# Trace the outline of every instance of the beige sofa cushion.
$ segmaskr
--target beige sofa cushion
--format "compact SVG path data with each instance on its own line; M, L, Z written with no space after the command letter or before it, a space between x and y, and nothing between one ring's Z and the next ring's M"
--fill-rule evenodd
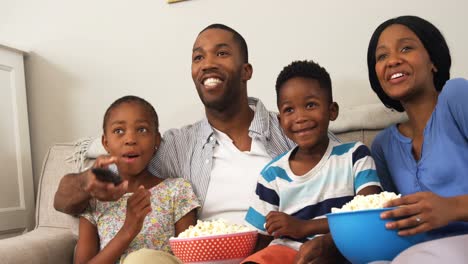
M78 218L56 211L53 206L54 196L61 178L64 174L78 172L77 162L67 161L73 154L75 150L75 145L70 143L65 143L63 144L56 144L51 147L46 155L43 166L42 176L39 183L37 207L36 208L36 227L53 227L70 228L76 235L78 228Z
M20 236L0 240L0 264L58 264L73 263L73 254L77 238L71 234L70 230L66 229L49 227L41 227Z

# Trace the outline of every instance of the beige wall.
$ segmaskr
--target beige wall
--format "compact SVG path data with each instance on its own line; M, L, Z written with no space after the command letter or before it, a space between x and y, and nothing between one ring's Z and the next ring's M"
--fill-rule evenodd
M366 56L367 43L375 27L389 17L406 14L420 15L435 23L445 35L451 48L453 60L452 76L468 76L468 37L466 33L468 2L459 0L435 1L387 1L365 0L356 1L264 0L194 0L168 5L165 0L144 0L134 1L112 0L84 0L80 1L60 0L0 0L0 42L31 51L25 62L33 161L36 183L44 155L51 143L72 141L81 137L99 135L103 112L113 100L123 95L132 94L144 97L154 104L160 115L162 131L195 121L203 115L203 108L197 97L190 75L191 46L198 32L209 23L220 22L231 26L243 34L249 44L250 58L254 68L254 75L249 84L249 94L262 98L270 109L275 109L274 81L283 66L296 59L314 59L327 68L333 79L335 98L343 107L378 102L370 90L367 79Z

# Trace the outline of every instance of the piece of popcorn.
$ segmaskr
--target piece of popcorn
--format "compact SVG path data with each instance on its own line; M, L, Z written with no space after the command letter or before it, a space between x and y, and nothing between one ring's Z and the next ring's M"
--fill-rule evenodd
M214 235L219 235L237 233L241 232L252 231L253 229L243 225L229 223L223 219L218 219L209 221L211 220L205 221L197 220L197 224L194 226L191 225L189 228L179 234L178 238L189 238L205 236Z
M332 213L339 212L343 212L360 210L369 209L374 209L383 208L385 203L391 200L401 197L401 194L396 194L392 192L382 192L378 194L365 195L367 196L359 195L355 196L354 199L347 203L341 208L332 208L331 211Z

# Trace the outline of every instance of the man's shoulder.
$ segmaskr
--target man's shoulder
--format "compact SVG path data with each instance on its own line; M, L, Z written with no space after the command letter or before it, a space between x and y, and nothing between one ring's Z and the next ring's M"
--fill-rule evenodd
M267 118L271 120L269 121L273 121L277 124L279 124L277 116L278 116L278 112L269 110L266 107L260 99L253 97L249 97L249 105L255 106L255 112L258 113L260 118Z
M270 119L276 121L274 122L279 124L278 113L278 112L270 110L267 110L268 115Z
M192 131L196 131L200 130L203 126L204 122L205 124L205 119L202 119L196 122L191 124L185 125L179 128L172 128L167 131L177 131L180 133L188 132Z
M178 128L171 128L164 132L163 137L163 138L174 137L179 137L196 136L203 132L204 130L209 129L205 126L207 126L207 120L206 122L205 118L194 123L186 125L182 127Z
M162 137L161 144L158 151L156 156L165 156L173 154L178 156L191 155L191 154L196 146L200 146L207 142L208 137L210 136L212 132L211 127L207 126L207 121L201 120L198 122L184 126L180 128L173 128L165 131Z

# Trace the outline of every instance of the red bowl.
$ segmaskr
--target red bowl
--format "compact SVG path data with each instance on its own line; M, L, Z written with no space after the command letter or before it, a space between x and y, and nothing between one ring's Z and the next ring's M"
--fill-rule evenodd
M172 250L175 256L185 263L222 263L224 264L239 263L248 256L251 255L256 244L258 234L257 231L249 231L231 234L206 236L191 238L170 238L169 242Z

